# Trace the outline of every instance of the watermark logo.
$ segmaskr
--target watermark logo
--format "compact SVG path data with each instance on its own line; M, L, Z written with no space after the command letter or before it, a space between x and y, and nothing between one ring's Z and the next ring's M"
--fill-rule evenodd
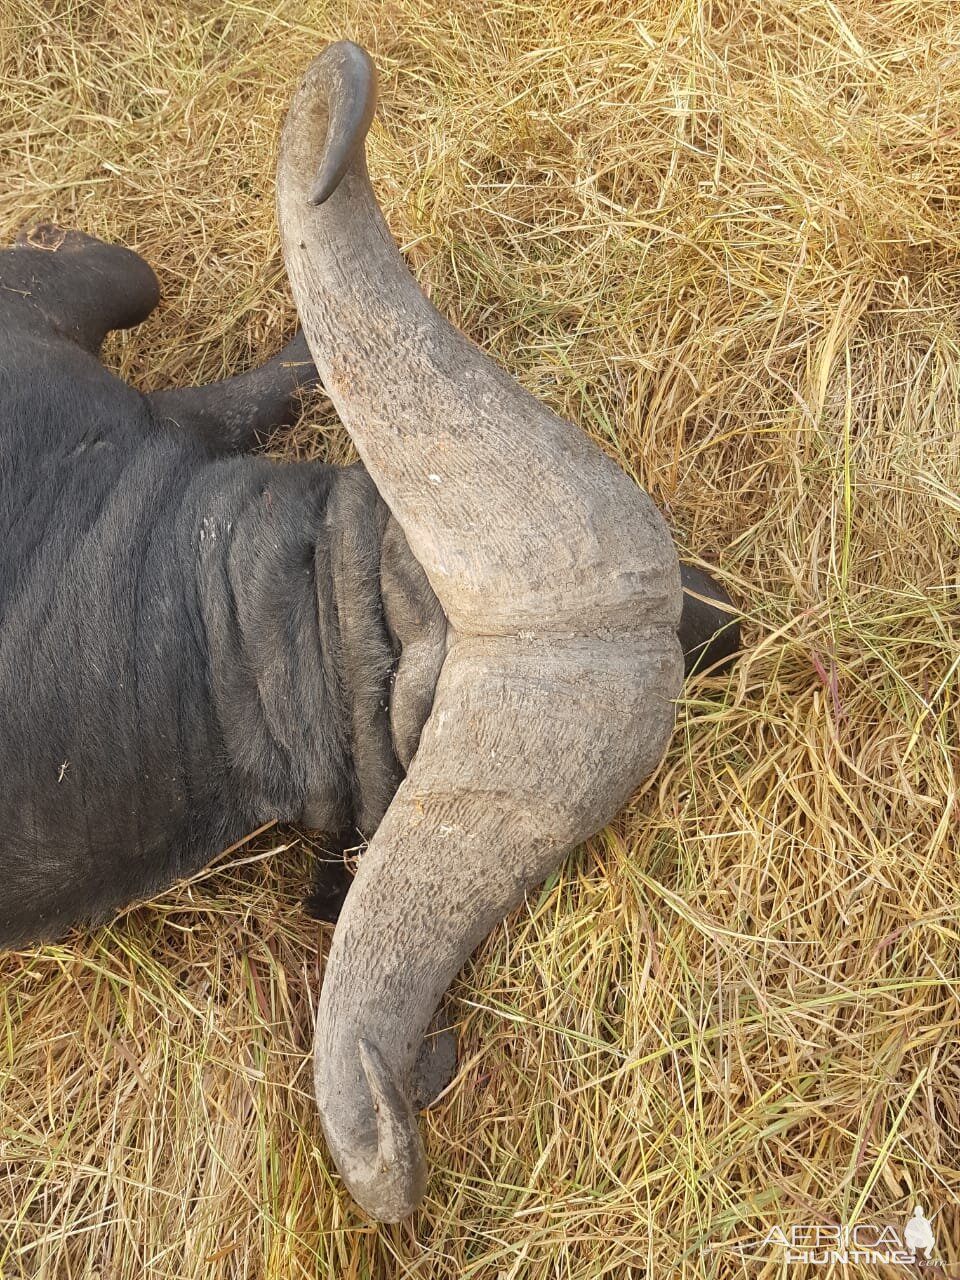
M924 1214L922 1207L918 1203L915 1207L913 1215L907 1222L904 1232L904 1244L916 1254L922 1251L926 1260L931 1261L932 1253L935 1248L935 1239L931 1223Z
M786 1229L776 1226L769 1231L761 1244L761 1252L791 1264L805 1264L809 1266L830 1266L838 1264L857 1264L941 1268L944 1262L935 1257L936 1241L933 1226L921 1204L917 1204L902 1228L889 1224L870 1222L858 1222L851 1224L806 1223L793 1225Z

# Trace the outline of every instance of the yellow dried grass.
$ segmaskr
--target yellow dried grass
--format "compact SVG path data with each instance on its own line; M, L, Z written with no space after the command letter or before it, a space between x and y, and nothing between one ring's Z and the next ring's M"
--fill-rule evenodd
M687 554L715 567L746 611L746 654L732 675L689 685L669 756L634 804L491 937L457 984L450 1005L462 1037L459 1077L426 1124L433 1175L425 1211L400 1228L365 1224L330 1173L310 1098L309 1046L323 935L299 910L311 850L291 833L268 833L194 881L90 936L0 959L0 1274L9 1278L507 1277L904 1275L902 1266L806 1268L759 1244L773 1227L863 1219L901 1224L919 1198L932 1216L946 1270L960 1274L960 972L958 832L960 601L960 12L953 0L657 0L332 3L8 0L0 20L0 237L45 216L137 247L159 271L165 303L142 329L114 341L109 358L141 387L214 378L265 358L296 323L280 262L272 192L278 125L300 70L326 40L348 34L370 46L382 71L382 108L370 142L371 169L391 227L436 303L537 394L582 425L653 493ZM294 456L347 457L348 445L321 395L295 430L274 444Z

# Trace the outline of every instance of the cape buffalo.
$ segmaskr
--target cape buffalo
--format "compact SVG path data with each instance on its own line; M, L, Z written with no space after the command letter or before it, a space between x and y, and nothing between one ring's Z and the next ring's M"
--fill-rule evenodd
M45 224L23 234L0 259L0 946L53 938L197 871L221 849L270 819L371 838L336 931L317 1018L316 1089L329 1146L352 1192L370 1214L392 1221L412 1211L422 1194L426 1169L412 1101L414 1064L431 1016L452 977L481 938L578 842L608 821L662 756L684 667L726 658L738 645L725 594L704 574L685 568L686 597L669 531L645 494L579 431L537 403L435 311L410 278L382 220L366 174L362 143L376 103L374 67L357 45L333 44L311 66L287 119L281 150L279 206L288 269L304 332L264 367L211 386L142 395L106 370L97 358L106 331L142 322L159 299L155 275L135 252ZM317 380L314 363L366 466L274 462L249 452L262 429L291 419L298 389ZM341 885L322 885L335 908Z

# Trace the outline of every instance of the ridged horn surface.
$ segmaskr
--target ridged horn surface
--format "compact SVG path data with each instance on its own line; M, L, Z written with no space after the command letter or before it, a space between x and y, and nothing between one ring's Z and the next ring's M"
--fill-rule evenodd
M453 626L453 641L440 673L432 710L405 779L362 860L336 929L321 993L315 1041L315 1086L324 1130L336 1164L355 1198L374 1217L393 1222L415 1210L427 1185L423 1148L410 1100L413 1067L431 1016L454 975L486 934L584 838L610 819L657 764L669 737L683 666L676 634L681 602L678 563L668 530L648 498L576 428L538 403L439 314L415 285L389 235L369 183L361 142L376 86L372 65L357 45L332 45L312 63L288 113L281 146L278 198L285 257L303 329L326 388ZM342 176L332 187L327 175L332 152Z

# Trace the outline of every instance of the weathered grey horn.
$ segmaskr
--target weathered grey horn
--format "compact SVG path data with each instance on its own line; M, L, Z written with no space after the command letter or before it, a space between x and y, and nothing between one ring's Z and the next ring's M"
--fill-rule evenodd
M355 45L336 44L313 61L289 111L281 145L278 200L285 256L301 323L327 391L448 615L452 642L438 680L433 708L408 773L362 861L335 932L320 1000L315 1045L315 1089L330 1150L355 1199L374 1217L398 1221L419 1204L426 1178L423 1150L411 1102L411 1073L429 1020L454 975L490 929L579 842L608 821L660 759L670 733L684 668L676 633L681 603L678 563L668 530L648 498L576 428L539 404L442 317L416 287L390 237L369 184L360 136L336 137L340 120L367 128L376 81L368 56ZM349 157L338 184L315 187L331 153Z

